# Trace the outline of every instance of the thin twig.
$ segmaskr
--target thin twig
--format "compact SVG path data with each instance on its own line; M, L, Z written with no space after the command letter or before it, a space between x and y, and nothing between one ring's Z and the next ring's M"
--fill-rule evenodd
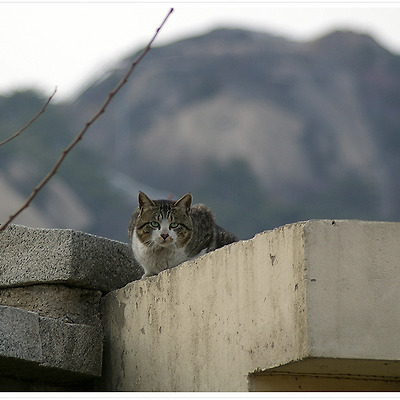
M4 145L18 136L35 122L39 117L39 116L45 112L47 107L54 96L56 94L57 88L55 88L53 93L48 99L40 111L24 126L18 131L6 139L1 142L0 143L0 147Z
M4 230L23 210L27 208L38 193L56 173L58 169L68 154L77 143L81 140L83 136L89 128L105 111L112 99L127 81L130 76L137 65L151 49L151 46L170 15L173 11L172 7L169 12L159 27L147 46L132 64L124 76L114 89L109 93L105 102L96 113L93 118L86 122L83 128L75 138L63 151L58 160L53 167L37 186L34 189L20 209L10 216L8 220L0 227L0 232Z

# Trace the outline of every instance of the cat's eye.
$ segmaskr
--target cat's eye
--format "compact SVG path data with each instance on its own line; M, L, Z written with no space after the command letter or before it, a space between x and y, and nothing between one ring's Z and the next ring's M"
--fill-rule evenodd
M173 222L170 224L170 229L176 229L179 225L179 223Z
M160 226L160 224L156 221L151 221L150 224L151 227L154 228L159 228Z

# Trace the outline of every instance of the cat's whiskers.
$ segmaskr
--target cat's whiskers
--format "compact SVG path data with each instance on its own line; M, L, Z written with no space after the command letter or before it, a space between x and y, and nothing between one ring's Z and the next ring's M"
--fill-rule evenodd
M152 247L155 243L156 242L152 239L150 239L144 242L142 242L150 247Z

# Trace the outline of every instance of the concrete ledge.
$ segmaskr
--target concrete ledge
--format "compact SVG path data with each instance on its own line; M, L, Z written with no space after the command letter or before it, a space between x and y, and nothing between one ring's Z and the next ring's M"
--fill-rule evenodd
M100 310L100 306L101 292L89 289L77 288L59 284L39 284L37 285L0 289L0 305L15 307L29 311L37 312L41 316L54 318L67 323L83 324L101 327Z
M60 283L107 292L122 287L129 282L141 277L142 271L134 259L129 245L73 230L53 229L35 229L17 225L11 225L4 232L0 232L0 288L39 284Z
M399 390L400 380L400 276L398 272L400 256L400 223L322 220L297 223L264 232L247 241L238 242L150 278L134 282L105 296L102 303L103 322L105 331L104 389L127 391L237 391L260 390L321 390L315 379L330 379L340 375L343 381L337 388L342 390ZM264 379L272 376L280 378L266 385ZM352 386L341 385L345 380L352 381ZM367 386L366 381L375 383Z
M102 360L102 333L100 329L86 325L64 323L56 319L41 317L36 313L7 306L0 306L0 375L7 377L17 377L31 380L36 379L48 382L68 382L97 377L101 376Z

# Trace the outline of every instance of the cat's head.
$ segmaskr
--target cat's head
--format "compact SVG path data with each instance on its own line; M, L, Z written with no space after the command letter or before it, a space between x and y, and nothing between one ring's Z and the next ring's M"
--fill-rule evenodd
M189 213L192 200L192 196L189 192L176 201L166 200L151 200L144 192L139 192L138 199L138 215L135 226L137 235L140 241L148 246L163 246L161 247L174 246L180 248L185 246L190 240L192 236L193 223Z

